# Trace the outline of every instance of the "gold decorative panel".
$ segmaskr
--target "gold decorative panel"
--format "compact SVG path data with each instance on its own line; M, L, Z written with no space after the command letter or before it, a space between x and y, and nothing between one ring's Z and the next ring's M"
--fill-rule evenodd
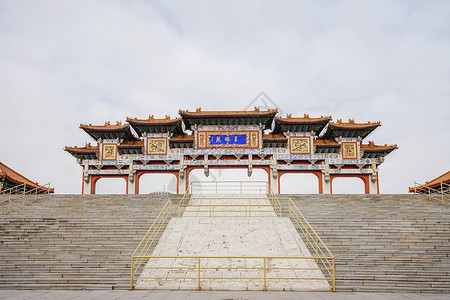
M259 146L259 142L258 144L259 138L259 132L251 132L250 147L253 148L258 148Z
M166 155L167 153L167 139L165 138L148 138L147 141L147 155Z
M357 159L357 143L353 142L344 142L340 145L342 145L342 158L345 159Z
M200 148L205 148L206 146L206 132L199 132L198 135L198 140L197 147Z
M311 153L311 149L310 138L308 137L291 137L290 140L290 153L293 154L309 154Z
M116 160L117 158L117 145L115 144L102 144L102 160Z

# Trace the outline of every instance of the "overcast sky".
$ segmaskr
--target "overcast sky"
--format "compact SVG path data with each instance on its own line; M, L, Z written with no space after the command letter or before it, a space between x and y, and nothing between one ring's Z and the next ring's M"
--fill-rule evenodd
M57 193L81 193L82 170L73 157L63 151L64 146L82 146L92 139L79 128L80 123L102 124L106 121L125 121L127 117L147 118L151 114L161 118L168 114L176 118L179 109L228 110L242 110L263 90L285 112L299 117L308 112L311 117L330 114L334 120L354 118L356 122L381 121L382 125L365 141L374 140L376 144L399 144L399 149L387 157L379 170L381 193L405 193L414 181L425 182L449 170L450 128L450 1L160 1L0 1L0 161L42 185L50 180Z

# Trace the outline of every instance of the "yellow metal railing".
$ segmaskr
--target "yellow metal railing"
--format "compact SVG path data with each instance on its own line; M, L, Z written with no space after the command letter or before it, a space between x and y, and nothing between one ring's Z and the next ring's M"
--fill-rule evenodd
M424 194L428 195L429 200L436 200L441 201L442 205L446 205L445 204L450 202L450 184L441 182L438 186L433 187L429 187L424 184L419 184L415 182L414 183L414 193L417 194Z
M31 188L25 184L18 185L8 189L1 191L0 196L0 205L2 208L2 212L5 213L5 212L10 213L13 211L13 206L20 202L23 207L28 197L33 196L35 201L38 194L44 194L42 193L49 194L50 192L50 182L40 187Z
M317 257L320 260L331 260L331 268L316 267L318 268L304 267L278 267L277 261L285 263L289 262L314 259L315 257L285 256L213 256L132 256L132 267L136 265L135 261L148 259L157 260L170 260L167 266L149 267L137 267L140 269L165 270L165 276L139 276L139 280L157 279L177 279L186 281L190 280L198 290L202 289L202 280L259 280L262 284L263 290L267 291L268 282L272 281L289 280L295 281L306 280L333 281L332 291L335 292L334 277L323 277L319 276L315 277L303 277L297 276L296 271L315 271L323 273L323 271L334 275L334 257ZM183 260L182 266L174 266L174 260ZM226 277L221 275L224 270L228 272L236 272ZM238 271L257 271L247 275ZM211 263L212 259L219 263L217 264ZM133 290L133 282L131 282L130 290ZM284 275L280 276L280 272L285 272ZM246 265L252 265L250 268ZM193 284L190 288L194 288Z
M328 280L332 285L332 290L335 291L335 265L334 256L291 199L278 197L272 192L270 185L264 182L267 196L253 197L248 196L232 197L191 196L192 191L196 191L195 183L190 185L183 197L169 199L143 238L134 252L131 259L131 269L130 290L132 290L137 279L156 279L160 277L145 277L139 276L143 270L156 268L145 266L150 259L174 259L183 258L196 260L197 264L195 268L198 272L194 279L198 280L198 289L202 289L200 283L201 279L234 279L229 277L212 277L206 274L207 270L234 269L244 270L249 268L243 267L237 268L230 262L239 259L243 261L251 259L258 259L262 264L251 269L263 271L258 278L238 278L242 279L259 279L264 282L264 291L267 287L266 282L272 280L281 278L267 276L267 271L287 269L274 265L266 266L267 260L314 260L318 267L310 270L322 271L324 278L304 278L294 277L281 279L292 280L296 279L315 280ZM312 256L306 257L228 257L198 256L192 257L152 256L151 254L156 246L158 238L163 232L170 219L174 217L231 217L236 217L288 217L301 235ZM200 262L212 258L229 261L231 265L224 267L203 267ZM250 203L238 204L224 204L219 202L226 200L234 200L248 200ZM193 276L165 276L166 279L193 279ZM219 184L212 183L208 185L219 191ZM269 200L270 204L256 203L261 200ZM155 267L169 270L178 268L172 267ZM245 192L246 188L241 189L240 183L237 189ZM286 268L296 271L303 268ZM192 266L188 268L192 272Z

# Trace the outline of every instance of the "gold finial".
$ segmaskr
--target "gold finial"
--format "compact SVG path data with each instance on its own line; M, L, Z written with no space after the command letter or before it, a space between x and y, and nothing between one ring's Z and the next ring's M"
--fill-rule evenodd
M354 124L355 123L354 119L349 119L349 124Z
M305 118L309 118L309 114L306 114L305 112L304 117Z
M254 110L255 112L259 112L261 110L257 107L255 107Z
M149 115L149 120L154 120L154 115Z
M165 115L165 120L170 120L170 115Z
M201 112L201 107L197 107L196 110L197 113Z
M292 119L292 118L291 114L287 114L286 117L288 119Z

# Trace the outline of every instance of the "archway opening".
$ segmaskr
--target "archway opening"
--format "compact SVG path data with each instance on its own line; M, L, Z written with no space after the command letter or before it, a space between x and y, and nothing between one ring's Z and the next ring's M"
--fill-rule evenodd
M154 192L162 192L177 193L177 179L174 174L160 173L162 174L156 173L148 173L142 175L139 179L139 194L146 194Z
M332 184L332 193L335 194L365 194L365 187L364 182L362 179L355 177L338 177L333 179Z
M95 189L95 193L98 194L125 194L127 193L126 188L126 180L123 178L101 178L96 182Z
M319 194L319 180L317 176L313 174L303 173L286 173L280 176L280 194Z
M262 169L254 169L250 177L249 178L247 168L232 169L214 168L210 168L208 178L204 173L204 169L198 169L192 170L189 174L189 183L195 184L196 192L207 193L215 193L217 189L210 184L201 184L201 182L229 181L236 182L243 182L242 186L236 183L220 183L217 192L224 193L265 193L267 188L265 184L268 180L268 175L266 171ZM248 182L255 182L259 182L252 184Z

